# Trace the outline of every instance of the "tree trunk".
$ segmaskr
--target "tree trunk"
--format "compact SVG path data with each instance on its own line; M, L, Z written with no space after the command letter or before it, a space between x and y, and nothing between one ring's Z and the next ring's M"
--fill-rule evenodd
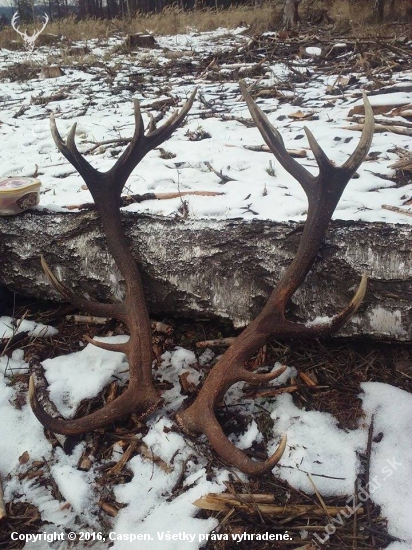
M295 254L302 228L302 224L259 221L221 220L217 221L195 220L182 221L124 213L123 221L135 255L141 267L151 313L157 315L230 318L237 327L246 325L260 310L274 285ZM342 335L364 335L380 338L412 340L412 231L410 226L337 221L332 223L316 263L303 285L295 294L290 305L290 317L305 322L320 316L331 316L349 301L365 270L369 276L368 292L360 311L341 331ZM13 290L40 299L60 299L40 269L40 254L44 256L58 277L77 292L84 294L95 300L115 301L123 297L124 286L111 257L106 250L98 219L93 212L60 214L28 212L18 216L0 218L0 283Z
M385 0L375 0L374 7L375 8L373 8L379 23L383 23L384 19Z

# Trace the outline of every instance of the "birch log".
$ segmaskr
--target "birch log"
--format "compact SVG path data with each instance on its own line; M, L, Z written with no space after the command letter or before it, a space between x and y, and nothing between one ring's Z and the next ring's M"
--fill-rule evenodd
M122 213L125 229L143 274L151 315L228 318L238 327L244 326L257 314L282 272L291 261L297 248L302 226L296 223L278 223L266 221L222 220L177 220L139 215L135 213ZM412 340L412 231L410 226L336 221L331 224L317 261L302 287L295 293L290 306L290 316L303 322L322 316L331 316L348 302L364 271L369 275L368 291L364 303L358 313L338 334L349 336L366 336L405 341ZM117 300L123 298L124 284L107 250L96 213L48 213L33 211L18 216L0 218L0 284L20 293L40 299L60 299L40 269L40 254L44 255L58 277L76 291L94 300Z

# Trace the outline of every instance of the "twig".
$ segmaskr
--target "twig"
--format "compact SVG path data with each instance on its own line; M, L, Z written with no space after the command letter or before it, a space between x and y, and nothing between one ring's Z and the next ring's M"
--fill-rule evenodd
M173 333L173 328L172 326L162 322L156 321L151 320L151 327L154 332L158 332L163 334L170 335Z
M112 517L116 517L118 513L119 510L113 505L107 502L102 499L101 498L98 502L98 504L99 508Z
M257 391L255 390L251 392L246 393L244 397L247 398L253 398L270 397L285 393L293 393L299 389L297 385L287 386L289 387L279 388L272 388L267 390Z
M187 465L189 461L193 459L193 455L191 455L185 459L182 463L180 472L176 481L170 492L170 495L174 495L174 494L180 487L183 481L185 474Z
M372 415L370 424L368 432L368 437L366 453L365 479L365 487L368 488L370 479L370 471L371 455L373 438L374 426L374 415ZM371 528L373 527L372 523L371 510L371 502L368 498L365 503L366 513L367 513L368 523ZM376 542L372 533L371 535L371 539L373 547L375 548Z
M0 343L0 357L4 355L6 351L10 350L18 344L28 336L28 332L20 332L7 339L4 339L7 341Z
M328 517L330 517L330 515L328 511L328 508L325 503L316 486L313 480L311 475L308 472L308 477L311 484L320 503L321 506Z
M5 506L3 489L1 475L0 478L0 520L1 520L6 517L7 517L7 514Z
M236 181L235 179L229 176L223 174L222 170L219 172L213 168L209 162L205 162L205 164L209 169L211 171L221 179L221 184L224 184L230 181Z
M391 125L381 124L375 124L375 132L390 132L401 135L412 136L412 128L406 128L395 123ZM341 129L347 130L356 131L362 131L364 126L363 124L355 124L351 126L346 126Z
M187 195L204 196L216 196L223 195L226 193L213 191L185 191L181 192L157 193L146 193L142 195L136 194L122 197L120 201L120 207L124 207L131 204L143 202L149 200L165 200L182 197ZM70 210L80 209L95 210L96 208L95 203L82 203L84 204L70 205L63 206L63 208Z
M228 337L226 338L216 339L200 341L196 343L196 347L198 348L217 347L229 347L236 339L236 337Z
M114 144L125 145L131 142L132 138L116 138L114 139L106 140L95 143L92 147L91 147L82 153L85 154L89 154L91 153L101 146Z
M110 469L109 469L108 473L112 475L119 475L123 469L126 464L129 460L140 442L136 441L132 441L129 445L124 453L121 457L119 461Z
M210 70L208 69L214 68L217 63L216 58L215 56L210 63L207 66L204 70L199 76L199 78L204 78L208 72Z
M358 528L357 521L357 516L355 513L354 517L353 526L353 540L352 549L355 550L357 549L357 526ZM356 510L357 503L357 499L358 487L357 479L355 479L354 488L354 509Z
M109 317L102 317L83 315L76 315L67 315L65 320L72 321L78 323L82 323L98 325L103 325L112 319ZM172 326L162 322L151 320L151 327L153 331L169 335L174 331ZM19 333L25 335L28 333ZM0 347L1 350L1 344Z
M233 508L251 513L257 512L256 508L258 508L260 514L268 516L285 517L293 515L303 518L314 517L323 517L325 513L329 517L338 515L341 511L343 507L335 506L324 506L323 510L317 505L286 505L280 506L273 504L274 500L274 495L264 494L241 494L238 498L230 493L218 494L210 493L195 501L193 504L201 509L215 511L226 511ZM364 511L360 508L356 513L363 516Z
M287 153L293 157L294 158L305 158L307 157L307 153L305 150L301 149L302 150L297 150L287 149ZM271 152L268 146L266 145L251 146L245 145L243 147L248 150L254 151L257 152Z
M412 216L412 212L411 210L407 210L399 207L384 204L383 206L382 204L382 209L383 209L395 212L401 214L401 215Z
M380 125L389 126L395 126L399 127L412 128L412 122L400 121L397 120L395 124L393 120L382 119L380 118L375 117L375 123ZM363 125L364 121L364 116L362 115L354 115L347 120L349 120L359 124L359 125Z
M89 316L83 315L67 315L65 320L72 321L73 321L77 323L83 323L99 325L103 325L107 323L109 319L110 318L104 317Z

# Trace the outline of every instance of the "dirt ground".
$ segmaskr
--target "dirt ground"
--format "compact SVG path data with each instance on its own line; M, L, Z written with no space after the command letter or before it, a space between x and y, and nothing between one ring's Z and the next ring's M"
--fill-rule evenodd
M412 391L412 345L335 338L321 341L272 342L251 359L250 368L262 364L272 364L276 361L296 368L300 375L294 382L294 388L286 387L298 407L330 413L338 419L340 429L354 430L363 419L360 398L360 382L375 381L391 384L408 391ZM253 536L288 532L293 540L279 542L259 540L210 540L205 547L209 550L254 549L259 550L287 548L311 550L308 544L312 532L321 533L328 520L326 515L300 514L292 511L289 517L261 514L257 505L253 500L245 506L240 505L248 495L269 495L275 505L292 507L296 505L319 508L316 496L305 494L270 475L243 482L232 472L232 481L227 484L228 491L239 499L239 506L229 507L219 512L199 511L199 517L207 517L212 513L219 521L219 535L246 533ZM24 348L26 360L41 360L76 351L85 334L104 336L123 333L123 326L110 320L104 325L77 323L66 318L74 311L71 306L31 303L26 299L17 299L16 303L5 307L3 314L12 314L56 326L59 332L56 336L42 340L24 336L7 343L3 339L0 350L8 355L16 348ZM384 548L394 539L385 532L385 520L372 502L366 501L361 515L355 515L321 548L330 549L371 549ZM204 350L195 345L200 341L228 337L236 334L230 324L213 321L190 321L182 319L160 319L174 328L172 334L153 333L153 344L156 357L178 345L192 350L199 355ZM14 531L25 533L41 532L44 526L37 509L33 505L7 503L8 517L2 521L0 532L0 548L23 548L18 541L10 547L10 533ZM113 443L113 434L144 433L145 424L129 418L111 427L83 436L94 449L96 460L103 457ZM130 476L126 466L118 476L108 472L113 465L105 464L99 483L106 486L107 497L101 507L101 524L109 529L111 516L115 515L121 505L115 502L111 489L112 485L129 482ZM228 432L241 431L248 419L239 413L239 407L222 407L218 414L220 422ZM209 476L220 459L204 444L194 439L193 444L198 452L209 459ZM260 408L261 412L255 419L264 436L270 437L271 419L263 404ZM78 416L101 406L111 390L110 386L91 402L82 403ZM19 385L21 403L25 402L29 374L17 375L14 382ZM360 456L363 467L357 483L360 488L365 484L368 468L369 455ZM341 498L324 499L325 506L345 507L345 501ZM45 464L37 464L28 475L34 478L43 474ZM254 456L263 459L266 445L262 442L253 449ZM175 498L185 490L182 478L169 497ZM47 435L54 444L58 444L53 434ZM304 530L309 538L301 537ZM253 390L257 394L265 389ZM55 494L58 499L58 490L55 486ZM308 385L308 378L315 384Z

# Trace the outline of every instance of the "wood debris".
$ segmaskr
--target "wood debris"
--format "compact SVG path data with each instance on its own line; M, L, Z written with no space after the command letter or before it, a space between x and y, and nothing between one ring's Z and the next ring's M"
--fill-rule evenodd
M7 516L6 508L5 506L3 489L1 475L0 477L0 520L1 520Z
M279 505L275 504L275 497L270 494L238 494L224 493L222 494L210 493L195 501L193 504L198 507L205 510L227 512L232 508L255 515L270 516L278 518L297 517L304 519L328 516L332 517L337 515L342 512L342 507L336 506L302 505ZM358 515L364 515L364 508L359 508L356 513Z
M184 196L216 196L223 195L226 193L214 191L184 191L182 192L149 193L142 194L128 195L121 197L120 207L125 207L131 204L143 202L149 200L166 200L183 197ZM95 210L95 203L84 203L82 204L75 204L63 206L66 210L73 210L77 209L82 210Z
M287 153L293 157L294 158L306 158L307 156L307 151L303 149L298 150L296 149L287 149ZM266 145L252 146L244 145L243 147L246 149L257 152L271 152L268 146Z
M402 215L411 216L412 218L412 210L390 205L384 204L382 205L382 209L383 209L395 212Z

